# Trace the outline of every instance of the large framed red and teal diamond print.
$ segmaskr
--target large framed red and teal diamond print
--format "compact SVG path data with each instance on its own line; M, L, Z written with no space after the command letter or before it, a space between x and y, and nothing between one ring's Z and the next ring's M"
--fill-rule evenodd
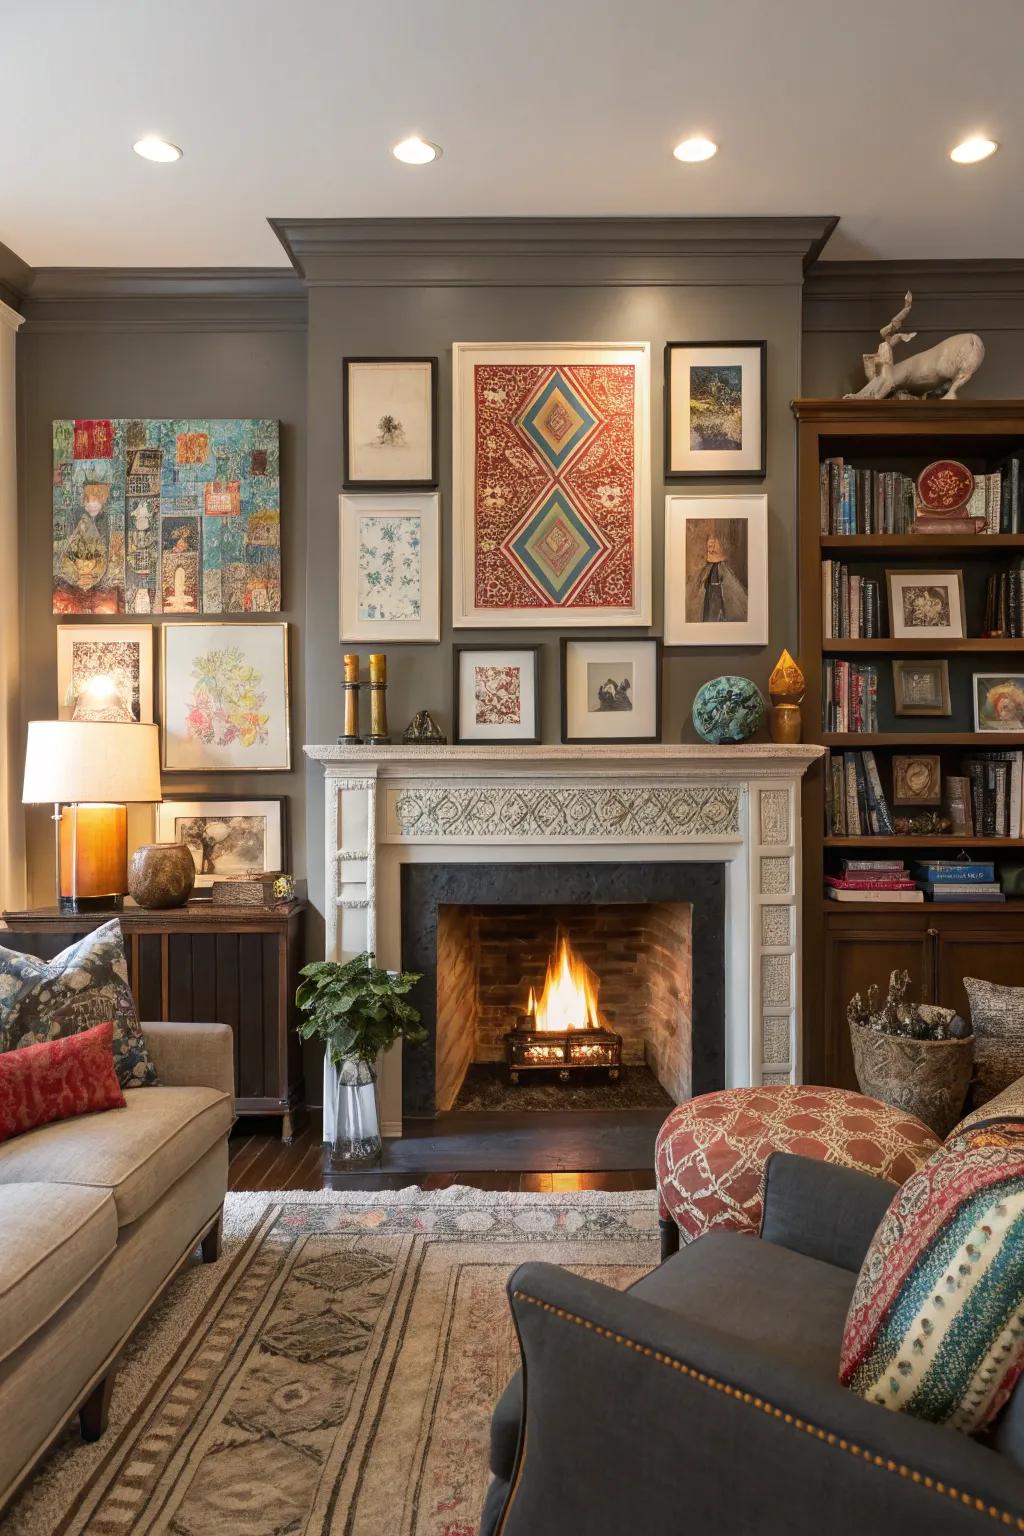
M649 343L544 343L461 343L453 346L454 460L453 533L454 567L453 622L456 627L559 627L649 625L651 621Z

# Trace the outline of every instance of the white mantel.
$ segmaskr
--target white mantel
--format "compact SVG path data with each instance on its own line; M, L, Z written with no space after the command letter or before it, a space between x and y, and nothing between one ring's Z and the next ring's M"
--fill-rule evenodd
M800 1080L800 778L824 750L814 745L743 744L735 746L659 745L580 746L304 746L306 756L322 764L326 783L325 850L326 956L342 960L370 948L389 969L401 964L400 866L407 862L624 861L640 846L645 860L719 860L726 868L726 1074L728 1085ZM396 1050L384 1059L381 1081L383 1130L388 1136L401 1133L401 1058Z

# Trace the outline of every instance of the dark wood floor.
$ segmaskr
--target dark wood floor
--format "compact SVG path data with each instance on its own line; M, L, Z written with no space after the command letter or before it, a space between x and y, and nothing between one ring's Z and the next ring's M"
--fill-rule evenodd
M322 1144L320 1118L313 1113L289 1146L281 1143L277 1121L240 1119L231 1138L229 1189L240 1191L343 1189L386 1190L416 1185L429 1190L459 1184L485 1190L546 1192L591 1189L618 1191L654 1189L653 1167L602 1169L552 1167L453 1169L438 1167L432 1156L429 1167L387 1166L402 1143L395 1142L386 1154L384 1168L364 1173L338 1173L331 1169L327 1148ZM582 1126L579 1141L580 1159L586 1163L586 1145ZM601 1141L593 1142L595 1163L601 1162ZM481 1165L496 1160L481 1149ZM552 1163L560 1157L556 1141ZM540 1160L533 1151L531 1161Z

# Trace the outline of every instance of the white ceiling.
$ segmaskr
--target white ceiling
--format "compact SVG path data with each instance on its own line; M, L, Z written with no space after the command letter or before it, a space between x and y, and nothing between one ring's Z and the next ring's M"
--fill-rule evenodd
M506 215L840 213L827 258L1024 257L1024 2L1017 0L470 0L0 0L0 239L31 265L146 266L284 265L286 260L266 217ZM993 160L974 167L955 167L946 156L954 141L982 129L1003 145ZM397 164L388 147L413 130L441 144L445 156L425 169ZM681 166L670 155L675 141L698 130L719 141L719 156L704 165ZM140 161L130 144L147 131L181 144L185 159L168 167Z

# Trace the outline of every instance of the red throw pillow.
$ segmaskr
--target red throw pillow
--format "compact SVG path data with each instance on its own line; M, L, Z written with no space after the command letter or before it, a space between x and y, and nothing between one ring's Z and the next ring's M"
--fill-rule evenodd
M113 1061L113 1023L104 1023L70 1036L0 1053L0 1142L43 1124L82 1114L126 1106Z

